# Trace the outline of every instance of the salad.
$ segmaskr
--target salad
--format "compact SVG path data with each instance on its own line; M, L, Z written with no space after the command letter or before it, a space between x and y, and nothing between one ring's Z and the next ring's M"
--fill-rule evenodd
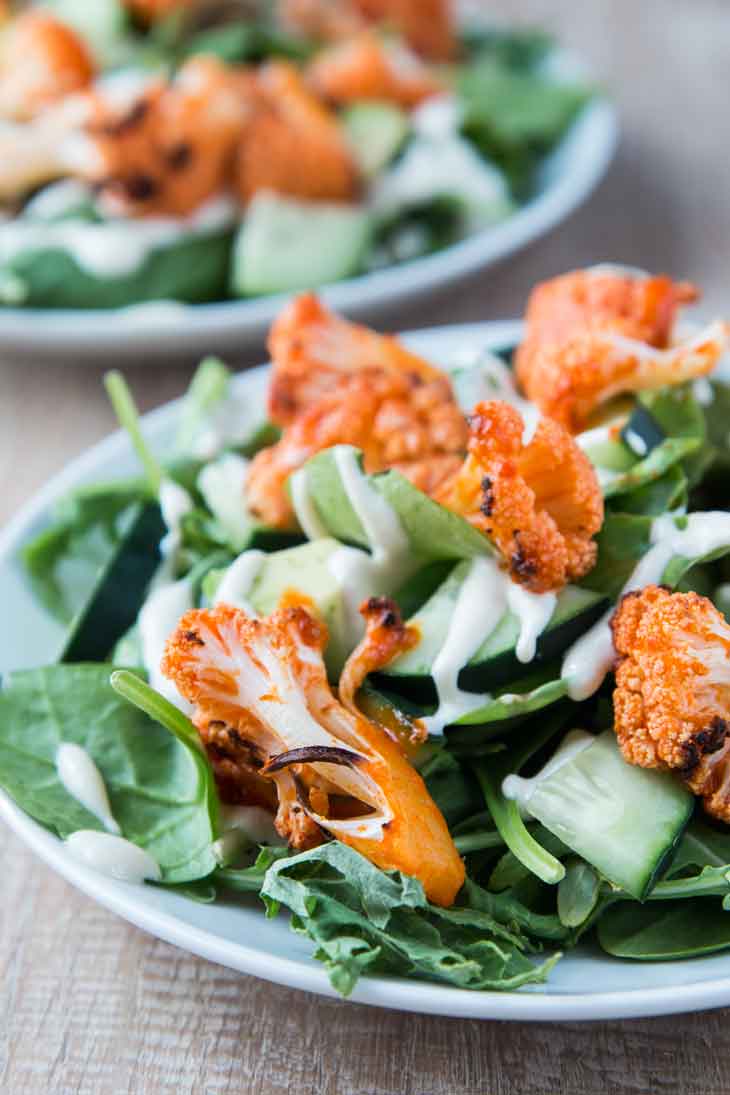
M457 24L447 0L343 0L237 0L224 4L210 0L47 0L43 3L0 5L0 306L85 309L116 308L163 299L195 304L311 288L427 255L505 219L533 194L540 166L590 97L589 88L561 74L552 42L540 33Z
M693 285L623 267L597 266L542 283L529 297L522 343L496 353L465 345L458 361L425 361L400 341L334 315L311 293L291 300L270 331L271 367L237 382L216 358L202 362L180 411L177 438L161 453L151 452L122 375L106 379L111 400L140 458L140 477L82 487L63 501L49 526L23 550L25 571L43 605L69 625L55 664L7 674L0 697L0 785L18 805L64 840L71 854L114 878L175 888L198 901L262 900L269 915L288 909L293 929L308 936L338 991L348 994L362 973L387 972L475 989L511 989L546 978L561 954L585 938L620 959L689 957L730 946L730 624L730 572L728 323L700 326L679 315L699 294Z

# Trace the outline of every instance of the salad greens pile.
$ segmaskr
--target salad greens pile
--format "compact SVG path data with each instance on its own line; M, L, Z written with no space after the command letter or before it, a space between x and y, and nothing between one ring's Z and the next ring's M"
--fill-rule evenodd
M447 90L410 111L395 102L364 98L339 108L336 116L359 175L358 191L350 202L309 200L260 188L244 209L228 199L224 179L217 194L188 217L155 222L166 228L159 240L144 218L110 216L92 187L72 177L17 192L3 187L3 166L0 162L0 203L6 194L8 204L0 224L0 305L15 307L104 309L160 300L196 303L252 297L314 287L428 255L507 218L538 191L540 169L594 92L579 81L564 79L555 71L553 42L535 31L483 29L467 26L462 29L458 61L433 67ZM148 27L139 24L121 0L51 0L43 5L85 37L99 67L101 90L157 75L172 77L189 58L211 54L229 65L258 65L276 58L305 66L322 45L280 28L268 3L250 5L249 10L223 5L216 21L182 9Z
M595 567L578 586L566 587L529 667L516 659L517 628L509 613L459 674L460 687L485 695L481 703L423 744L414 759L468 869L466 882L451 909L430 904L419 881L396 871L381 871L354 849L334 840L300 854L228 825L209 762L189 719L156 689L154 657L140 632L139 617L161 589L182 589L189 605L209 605L231 562L252 547L265 553L258 579L249 592L253 609L266 614L293 583L316 603L331 631L328 666L334 680L349 650L341 622L341 596L327 579L326 559L343 544L368 548L368 535L349 499L332 449L320 453L305 466L325 534L307 543L301 533L275 533L230 511L250 456L277 435L264 415L263 388L254 377L237 389L223 363L209 358L200 367L181 412L178 436L162 464L148 447L124 381L113 374L107 388L145 469L138 478L84 487L61 502L50 526L23 549L25 568L37 596L67 628L55 665L9 674L0 693L0 785L26 812L59 836L103 826L60 782L54 758L61 741L86 748L106 782L111 806L124 836L150 853L161 869L160 883L201 901L262 899L269 917L288 909L293 929L310 938L336 989L347 995L364 972L393 974L474 989L511 989L546 978L562 952L588 939L612 956L638 960L680 958L730 948L730 831L702 815L689 791L669 773L629 766L621 758L613 731L610 680L585 702L571 700L561 670L561 655L612 605L651 543L652 523L671 514L680 530L689 511L722 507L730 447L721 416L729 391L718 379L702 390L690 385L640 395L627 407L620 432L580 435L605 492L606 511ZM485 550L482 535L392 471L366 478L399 517L416 565L395 599L422 630L419 645L366 682L357 699L364 715L405 720L432 715L438 699L431 670L467 566ZM664 583L727 603L730 534L724 545L698 556L673 555L663 574ZM452 375L464 402L494 366L491 354ZM189 503L171 515L170 486L185 493Z

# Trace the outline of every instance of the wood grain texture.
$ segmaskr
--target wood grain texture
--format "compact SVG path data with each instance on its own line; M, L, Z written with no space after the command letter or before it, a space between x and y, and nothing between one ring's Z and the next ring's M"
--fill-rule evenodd
M730 1011L667 1019L582 1025L477 1023L388 1013L316 998L231 973L148 937L90 902L40 864L4 828L0 833L3 891L0 904L0 1091L15 1095L183 1095L244 1092L256 1095L576 1095L638 1092L725 1095L730 1089L726 1061ZM395 328L518 314L532 282L572 266L611 258L691 277L704 286L708 313L728 307L727 265L730 243L728 74L730 70L730 4L725 0L502 0L500 14L549 26L588 57L623 109L624 134L617 161L591 203L552 236L489 275L390 319ZM100 385L101 369L16 366L0 365L0 519L5 520L45 478L113 426ZM146 371L141 360L131 379L144 409L181 392L189 373L173 366Z

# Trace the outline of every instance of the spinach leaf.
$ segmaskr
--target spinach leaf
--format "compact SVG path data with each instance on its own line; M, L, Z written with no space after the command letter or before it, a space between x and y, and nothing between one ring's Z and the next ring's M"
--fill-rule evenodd
M343 844L334 842L272 864L266 875L261 893L272 915L284 904L292 911L292 928L305 934L317 944L316 957L325 963L334 988L348 996L362 973L388 973L438 981L469 989L510 989L545 979L556 958L536 966L527 956L530 945L524 933L499 921L494 913L478 907L466 887L466 902L445 910L428 903L419 881L398 872L382 872L357 852Z
M580 858L572 857L567 863L565 876L558 886L557 903L558 915L561 923L570 928L578 928L586 922L596 907L600 897L601 883L599 876L591 866Z
M602 949L613 956L638 960L666 960L703 955L730 947L730 916L715 899L706 899L674 901L665 906L641 905L634 902L614 905L605 911L598 923L597 936Z
M531 756L550 740L563 723L562 716L558 724L552 719L525 742L490 763L479 763L476 767L476 773L486 801L487 807L507 847L526 868L544 882L552 885L560 882L565 877L565 868L557 858L536 840L523 821L517 803L505 797L502 791L502 781L508 774L519 771Z
M101 573L127 534L134 521L138 505L146 496L145 484L137 479L85 488L74 492L59 502L55 508L53 522L24 547L21 554L23 565L34 592L46 609L61 622L69 623L84 606Z
M515 191L525 191L529 188L532 173L540 157L557 142L591 94L589 90L576 84L559 83L534 73L510 69L493 57L483 56L457 70L456 86L464 107L464 132L487 158L497 164L507 175Z
M217 865L210 845L217 835L218 802L210 770L191 724L189 741L174 736L124 701L110 686L108 668L94 665L62 665L12 673L0 695L0 785L28 814L63 838L79 829L100 829L102 824L63 788L56 771L55 756L60 742L74 742L88 751L103 775L115 817L125 837L147 850L160 866L164 882L185 883L208 876Z

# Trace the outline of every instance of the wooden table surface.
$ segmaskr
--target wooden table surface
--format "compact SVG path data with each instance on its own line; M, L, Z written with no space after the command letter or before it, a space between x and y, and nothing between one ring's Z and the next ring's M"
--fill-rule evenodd
M730 1091L725 1052L730 1045L730 1011L652 1020L568 1025L481 1023L391 1013L325 1000L281 988L216 967L145 935L97 906L54 875L2 827L0 835L4 892L0 902L0 1090L13 1095L144 1093L151 1095L243 1092L264 1095L475 1095L637 1092L719 1095ZM727 274L730 254L730 108L730 3L726 0L504 0L491 8L551 27L588 57L623 109L624 134L616 162L591 202L556 233L501 268L401 316L400 327L511 316L520 312L531 283L553 273L598 260L624 261L693 278L704 287L707 312L730 311ZM113 426L101 388L100 369L4 364L0 365L0 519L8 518L49 475ZM146 370L142 361L131 377L139 402L145 409L181 392L189 372L173 365Z

